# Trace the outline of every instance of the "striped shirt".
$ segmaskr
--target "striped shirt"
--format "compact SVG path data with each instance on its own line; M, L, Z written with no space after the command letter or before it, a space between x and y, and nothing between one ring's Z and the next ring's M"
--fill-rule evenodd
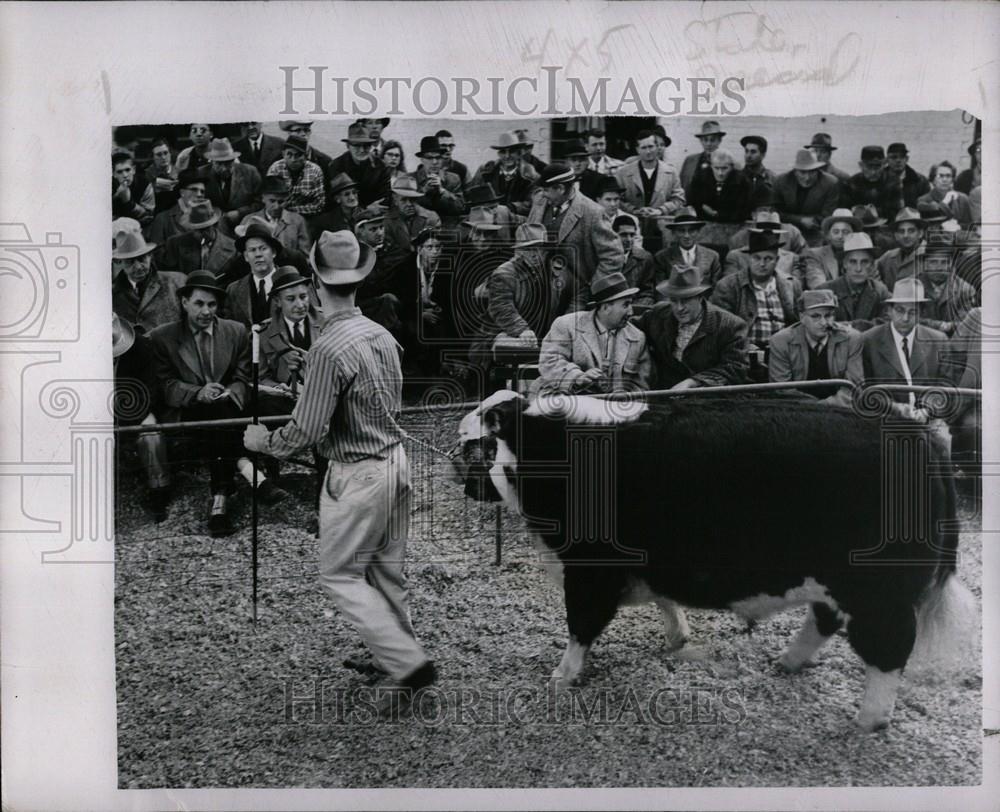
M402 382L399 345L387 330L361 315L360 309L355 308L330 315L314 342L307 356L304 388L288 424L270 434L264 451L283 460L318 443L319 453L333 461L351 463L373 458L384 459L405 436L393 416L401 406Z

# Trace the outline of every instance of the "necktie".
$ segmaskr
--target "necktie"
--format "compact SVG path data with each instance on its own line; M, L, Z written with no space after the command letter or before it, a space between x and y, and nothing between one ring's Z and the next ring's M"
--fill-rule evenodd
M303 333L302 322L298 322L294 324L293 339L293 343L298 347L304 350L308 350L309 346L309 341Z
M212 337L207 331L203 330L198 332L197 337L197 342L203 373L206 381L214 381L215 378L212 361Z
M200 249L201 267L207 269L208 265L208 258L211 246L208 242L203 240Z
M257 143L251 140L249 143L250 149L249 163L253 164L257 164L258 148Z
M252 311L252 318L254 323L258 323L267 317L267 299L265 287L265 281L262 279L258 281L257 294L254 301Z
M904 336L902 339L902 344L903 354L906 361L908 368L910 363L910 355L908 343L908 337Z

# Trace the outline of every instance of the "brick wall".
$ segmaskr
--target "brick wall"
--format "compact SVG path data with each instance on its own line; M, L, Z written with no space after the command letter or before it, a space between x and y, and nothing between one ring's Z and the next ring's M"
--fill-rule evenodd
M834 156L835 165L851 173L856 172L861 148L869 144L880 144L884 147L895 140L906 143L910 152L910 165L925 175L932 163L948 158L960 171L970 164L966 150L973 138L974 122L958 110L895 113L871 116L808 116L789 118L743 116L721 121L728 134L723 144L741 158L740 136L752 133L766 136L770 145L766 165L779 173L790 167L797 149L809 142L815 132L830 132L838 149ZM401 141L407 156L407 165L411 170L419 164L413 153L419 146L420 137L444 128L452 132L457 144L455 156L473 169L495 155L489 146L501 131L518 127L527 128L536 142L535 153L545 161L549 155L550 128L546 119L461 120L395 119L385 132L385 137ZM687 154L699 150L695 135L704 119L693 117L671 117L660 120L673 142L667 154L669 160L679 165ZM312 139L316 147L336 156L346 147L338 140L346 135L346 122L319 121L314 125ZM282 134L276 124L265 125L265 130L276 135Z

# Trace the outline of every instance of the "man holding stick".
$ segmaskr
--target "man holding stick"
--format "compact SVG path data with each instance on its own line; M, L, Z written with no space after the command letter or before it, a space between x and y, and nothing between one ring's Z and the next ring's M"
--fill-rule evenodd
M321 233L312 253L325 324L308 351L305 384L289 423L272 433L260 425L248 426L243 437L246 449L286 459L318 443L321 452L330 462L320 499L320 583L347 619L355 626L380 667L389 673L398 690L384 696L378 712L385 717L409 704L413 692L434 682L437 671L415 638L409 612L407 584L403 572L409 525L411 495L408 462L402 443L405 435L392 416L401 403L402 377L398 344L386 330L363 316L354 303L355 292L375 264L375 252L348 231Z

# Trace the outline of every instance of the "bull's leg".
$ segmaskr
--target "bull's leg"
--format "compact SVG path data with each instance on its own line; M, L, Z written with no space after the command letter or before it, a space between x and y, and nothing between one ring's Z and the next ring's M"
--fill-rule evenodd
M595 640L615 615L621 593L621 584L616 584L612 578L601 578L596 568L583 566L567 566L564 572L564 588L569 636L567 648L559 665L551 674L557 688L568 687L578 678L585 664L586 655Z
M839 629L843 622L843 617L839 612L822 603L813 603L805 622L796 636L779 659L779 664L784 670L794 673L806 666L812 664L812 657L830 638Z
M654 601L659 609L663 620L668 652L676 651L684 646L690 636L690 631L684 610L675 602L665 597L657 596Z
M866 663L866 676L864 692L856 722L862 730L870 732L886 727L892 715L902 671L914 645L916 628L915 614L912 606L887 603L880 606L870 608L852 617L847 626L848 638L852 646Z

